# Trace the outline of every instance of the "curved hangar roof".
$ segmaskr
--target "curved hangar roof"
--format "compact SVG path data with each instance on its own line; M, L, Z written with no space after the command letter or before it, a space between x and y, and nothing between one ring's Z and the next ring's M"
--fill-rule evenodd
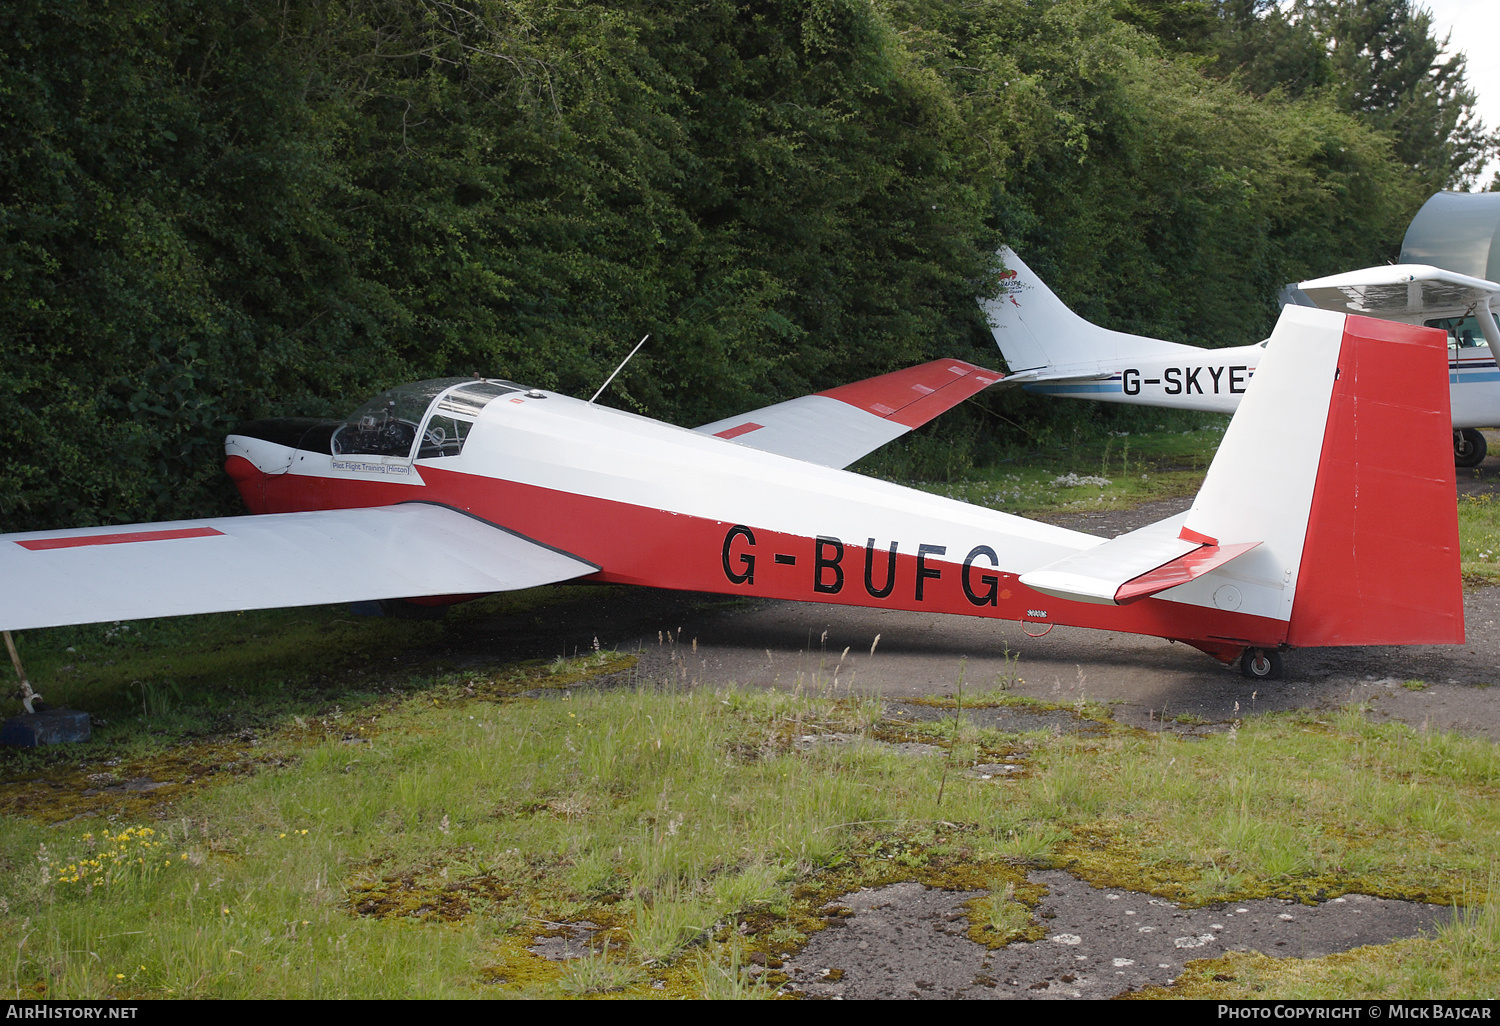
M1480 279L1500 280L1500 204L1500 193L1437 192L1425 203L1414 218L1405 235L1399 262L1403 264L1428 264Z

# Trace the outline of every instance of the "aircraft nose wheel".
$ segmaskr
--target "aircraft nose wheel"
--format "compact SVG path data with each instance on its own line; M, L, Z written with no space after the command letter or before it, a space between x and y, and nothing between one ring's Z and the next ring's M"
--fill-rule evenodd
M1256 680L1278 679L1283 675L1284 665L1282 657L1277 651L1249 648L1244 651L1240 660L1241 672L1245 677Z

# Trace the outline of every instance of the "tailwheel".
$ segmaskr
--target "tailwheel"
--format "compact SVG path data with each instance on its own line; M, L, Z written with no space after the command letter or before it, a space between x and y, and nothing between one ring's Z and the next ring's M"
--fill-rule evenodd
M1471 468L1479 466L1487 456L1487 443L1483 434L1475 428L1454 430L1454 454L1455 466L1459 468Z
M1241 673L1248 678L1258 680L1278 679L1283 675L1284 665L1282 657L1278 651L1248 648L1243 653L1240 660Z

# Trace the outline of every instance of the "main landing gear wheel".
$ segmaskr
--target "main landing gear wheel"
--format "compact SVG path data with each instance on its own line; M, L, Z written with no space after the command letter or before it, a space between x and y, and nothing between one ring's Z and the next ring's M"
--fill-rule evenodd
M1276 651L1250 648L1245 650L1240 659L1241 672L1245 677L1256 680L1280 679L1284 669L1283 657Z
M1454 431L1454 455L1456 468L1471 468L1479 466L1486 457L1488 444L1483 434L1476 429L1463 429Z

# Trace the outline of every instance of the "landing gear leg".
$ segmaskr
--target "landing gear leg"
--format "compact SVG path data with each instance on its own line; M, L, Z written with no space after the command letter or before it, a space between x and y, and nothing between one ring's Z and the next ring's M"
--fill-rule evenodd
M1487 444L1485 437L1479 430L1470 428L1453 431L1455 466L1459 468L1471 468L1479 466L1486 458Z
M1241 672L1245 677L1256 680L1269 680L1278 679L1283 675L1284 665L1280 652L1247 647L1240 659Z

